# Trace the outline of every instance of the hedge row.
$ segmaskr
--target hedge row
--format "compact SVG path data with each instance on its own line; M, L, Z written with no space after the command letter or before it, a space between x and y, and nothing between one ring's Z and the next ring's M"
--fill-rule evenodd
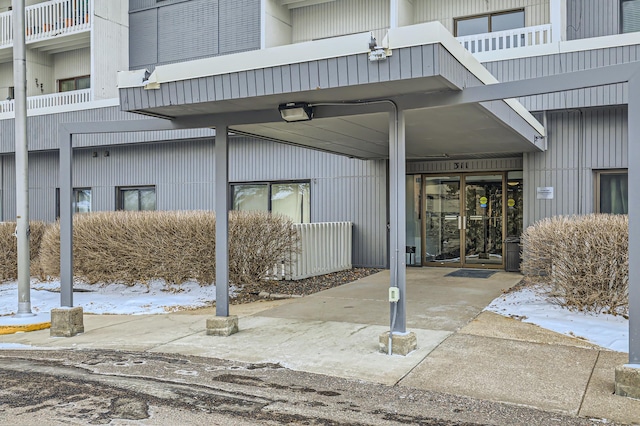
M0 222L0 282L4 281L17 279L17 239L15 236L16 226L16 222ZM31 275L38 275L40 270L39 256L41 243L43 236L48 225L43 222L30 222L30 248L31 270Z
M215 281L215 213L203 211L183 212L100 212L75 215L73 240L74 274L76 278L90 283L105 282L119 282L131 284L160 278L172 283L181 283L192 279L206 285ZM291 261L290 256L297 246L298 237L287 218L260 212L231 212L229 219L230 282L240 285L261 280L267 277L275 265ZM45 232L35 240L32 224L32 252L39 253L36 274L44 277L59 277L60 255L59 251L60 228L57 224L41 225ZM15 279L9 268L3 268L3 280Z
M624 215L590 214L592 215L566 217L562 216L544 219L529 227L522 235L523 249L522 272L533 281L548 284L549 296L560 305L576 310L597 312L604 311L615 314L628 314L628 274L629 268L628 245L628 217Z

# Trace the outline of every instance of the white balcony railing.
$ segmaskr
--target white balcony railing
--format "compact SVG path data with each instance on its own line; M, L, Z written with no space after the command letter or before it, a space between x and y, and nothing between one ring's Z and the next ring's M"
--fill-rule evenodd
M551 24L537 26L527 27L497 32L486 33L460 37L456 38L466 49L472 53L486 52L547 44L552 43L551 30Z
M91 89L85 89L81 90L27 97L27 109L32 110L52 108L69 105L91 102ZM9 113L14 112L15 105L14 100L6 100L0 102L0 113Z
M91 28L91 13L93 0L53 0L25 7L25 25L26 43L62 35L80 32ZM12 44L13 40L12 12L5 12L0 15L0 47Z

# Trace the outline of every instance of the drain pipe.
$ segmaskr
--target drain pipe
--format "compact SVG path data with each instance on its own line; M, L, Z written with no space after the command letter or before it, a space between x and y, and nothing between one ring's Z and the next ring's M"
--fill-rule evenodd
M394 274L392 276L389 291L389 300L393 305L390 321L390 325L388 345L388 355L393 355L392 338L397 318L398 304L401 297L405 297L401 293L398 283L398 271L397 260L401 254L398 241L394 241L392 249L395 252L396 266L393 270ZM323 106L370 105L385 103L390 104L393 109L394 118L393 137L397 147L399 136L399 116L397 103L390 99L381 99L377 100L345 102L325 103L321 103L309 104L310 107ZM405 232L405 230L399 230L396 232Z

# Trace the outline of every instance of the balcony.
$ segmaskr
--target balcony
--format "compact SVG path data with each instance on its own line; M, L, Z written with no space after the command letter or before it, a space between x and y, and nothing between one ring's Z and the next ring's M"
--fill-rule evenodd
M59 51L88 46L90 38L89 33L92 23L93 0L53 0L25 7L25 30L26 42L29 47L52 53ZM12 12L5 12L0 14L0 59L10 58L12 53L8 47L13 47L13 25Z
M548 44L552 43L551 30L551 24L527 27L510 30L459 37L457 39L467 50L473 54L511 49Z
M60 112L60 107L69 106L91 102L92 98L91 89L78 90L37 96L32 96L27 98L27 108L29 113L38 111L44 112L56 108L55 112ZM0 119L13 117L15 110L15 104L14 100L6 100L0 102Z

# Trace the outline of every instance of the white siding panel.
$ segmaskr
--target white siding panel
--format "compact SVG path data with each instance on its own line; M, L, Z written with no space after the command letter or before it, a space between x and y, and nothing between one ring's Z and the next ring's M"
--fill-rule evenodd
M124 2L97 2L95 14L93 18L92 40L93 62L91 71L92 77L91 83L95 99L109 99L118 97L117 82L116 78L118 71L129 69L129 17Z
M53 55L54 71L54 78L56 82L56 87L58 80L88 75L91 75L91 52L90 48L84 48L60 53Z
M454 35L454 20L458 18L517 9L525 9L525 26L535 26L550 23L550 11L549 0L441 0L415 0L415 23L439 21Z
M389 27L390 19L390 7L389 0L340 0L291 10L292 28L292 38L295 43L368 31L372 31L380 43Z

